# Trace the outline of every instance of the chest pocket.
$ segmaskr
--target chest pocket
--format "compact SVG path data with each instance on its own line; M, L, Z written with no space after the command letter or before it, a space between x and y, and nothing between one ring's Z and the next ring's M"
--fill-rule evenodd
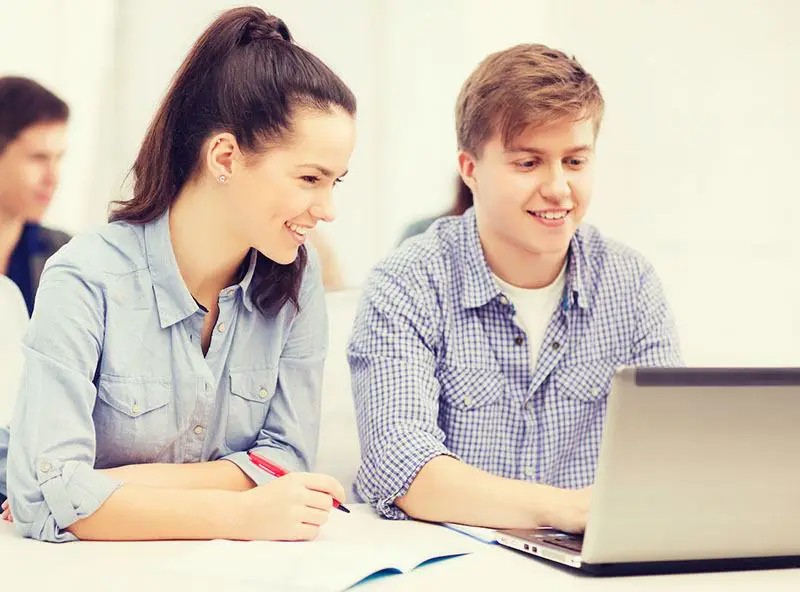
M226 432L226 445L233 451L241 451L250 449L254 445L263 426L272 400L277 390L278 368L260 370L230 371L230 391Z
M498 370L451 366L445 366L437 373L441 389L439 416L439 425L446 435L446 446L470 464L485 465L485 459L494 456L506 426L504 411L505 379Z
M609 393L612 379L617 368L624 364L611 359L599 359L593 361L557 368L555 378L557 394L560 399L589 404L604 404Z
M124 378L101 373L98 381L96 402L93 412L97 445L96 462L100 466L153 462L158 461L170 443L177 435L170 382L148 379Z
M547 415L553 423L545 426L544 445L553 460L544 477L546 482L562 487L584 487L592 482L601 441L603 424L611 382L616 368L623 364L613 359L598 359L574 365L557 367L554 374L555 391L545 398L545 405L549 407ZM565 475L574 475L571 481L564 481Z

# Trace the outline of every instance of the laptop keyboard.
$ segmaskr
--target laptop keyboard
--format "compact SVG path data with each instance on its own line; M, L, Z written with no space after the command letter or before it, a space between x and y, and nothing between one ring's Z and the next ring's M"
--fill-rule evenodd
M550 544L558 546L572 551L581 552L583 542L583 538L579 536L562 533L540 536L537 538Z

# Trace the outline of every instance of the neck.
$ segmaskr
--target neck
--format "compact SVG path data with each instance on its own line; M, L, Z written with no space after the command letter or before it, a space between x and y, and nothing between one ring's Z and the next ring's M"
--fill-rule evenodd
M479 235L484 255L492 272L505 282L517 287L527 289L539 289L550 285L556 280L564 265L567 257L567 251L550 253L538 253L526 250L519 245L512 244L496 237L490 237L481 232L479 227Z
M9 215L0 210L0 274L6 274L11 256L11 254L20 240L25 221L24 217Z
M223 203L212 191L196 185L184 187L170 210L169 223L171 241L180 273L190 292L201 304L211 309L216 302L220 291L232 283L238 268L249 251L249 247L236 238L223 222L227 218L221 207Z

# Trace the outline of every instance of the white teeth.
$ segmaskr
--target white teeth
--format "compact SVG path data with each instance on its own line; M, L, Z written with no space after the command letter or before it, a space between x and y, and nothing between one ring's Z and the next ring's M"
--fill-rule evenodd
M305 236L312 228L300 226L292 223L286 222L286 226L295 233Z
M556 220L565 218L569 212L565 210L554 212L555 211L540 212L534 212L534 215L538 217L550 220Z

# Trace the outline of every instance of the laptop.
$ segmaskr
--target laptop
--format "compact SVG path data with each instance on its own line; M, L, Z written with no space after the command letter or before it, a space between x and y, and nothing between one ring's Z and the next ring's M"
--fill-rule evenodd
M800 567L800 368L621 368L612 380L589 516L583 537L548 529L496 531L498 543L595 575L616 575Z

